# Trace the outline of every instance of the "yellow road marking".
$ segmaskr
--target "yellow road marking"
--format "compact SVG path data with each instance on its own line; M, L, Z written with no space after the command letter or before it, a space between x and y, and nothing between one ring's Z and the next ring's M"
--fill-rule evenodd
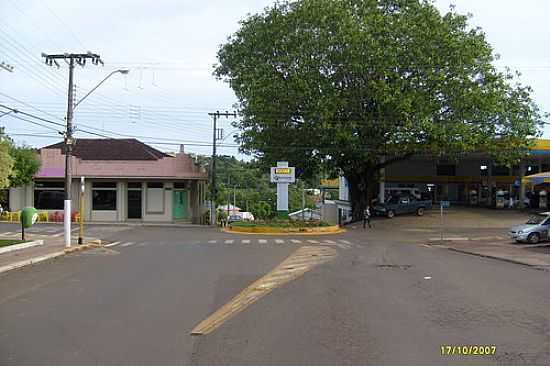
M316 266L329 261L335 258L337 253L334 248L318 246L314 247L303 246L297 250L268 273L247 287L231 300L197 325L191 332L192 335L205 335L213 331L225 322L276 288L281 286L301 276Z

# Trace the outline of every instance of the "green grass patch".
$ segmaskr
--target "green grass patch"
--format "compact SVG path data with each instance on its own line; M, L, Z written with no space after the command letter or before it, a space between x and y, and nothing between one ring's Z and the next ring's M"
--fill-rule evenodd
M12 245L19 244L23 243L25 241L19 240L0 240L0 247L4 247Z
M239 221L233 222L229 225L236 227L259 227L282 228L303 228L324 227L332 226L325 222L316 220L304 221L298 220L294 221L290 220L278 220L262 221L258 220L256 221Z

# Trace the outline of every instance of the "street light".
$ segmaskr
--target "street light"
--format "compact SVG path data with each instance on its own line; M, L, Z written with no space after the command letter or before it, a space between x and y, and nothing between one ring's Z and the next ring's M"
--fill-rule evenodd
M124 74L122 75L126 75L130 72L129 71L128 69L121 69L113 71L109 74L100 82L92 89L82 98L74 105L73 110L85 99L104 83L107 80L112 76L117 73Z
M79 214L80 226L78 241L78 244L83 244L84 230L84 195L85 184L84 183L84 177L81 177L81 185ZM109 74L73 106L72 111L74 111L78 105L82 102L108 79L115 74L118 73L125 75L129 73L129 69L120 69L114 71ZM70 142L67 138L67 144L74 144L74 140Z

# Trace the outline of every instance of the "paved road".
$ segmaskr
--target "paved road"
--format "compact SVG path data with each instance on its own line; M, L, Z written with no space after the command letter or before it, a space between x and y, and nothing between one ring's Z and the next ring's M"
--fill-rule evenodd
M415 240L431 233L391 230L384 223L367 232L359 229L336 236L283 237L227 234L200 228L132 228L107 234L114 245L104 250L90 251L0 276L0 365L374 365L550 365L550 273L513 264L423 246ZM269 271L301 246L328 246L338 251L336 259L316 267L301 277L277 289L250 306L208 335L190 336L190 330L255 280ZM497 345L496 356L440 356L440 345Z

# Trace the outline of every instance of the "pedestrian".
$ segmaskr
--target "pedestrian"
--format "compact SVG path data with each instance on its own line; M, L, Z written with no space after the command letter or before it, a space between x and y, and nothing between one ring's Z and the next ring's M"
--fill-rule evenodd
M371 221L371 215L370 208L368 205L364 211L363 218L363 228L366 229L366 225L368 224L368 228L372 228Z

